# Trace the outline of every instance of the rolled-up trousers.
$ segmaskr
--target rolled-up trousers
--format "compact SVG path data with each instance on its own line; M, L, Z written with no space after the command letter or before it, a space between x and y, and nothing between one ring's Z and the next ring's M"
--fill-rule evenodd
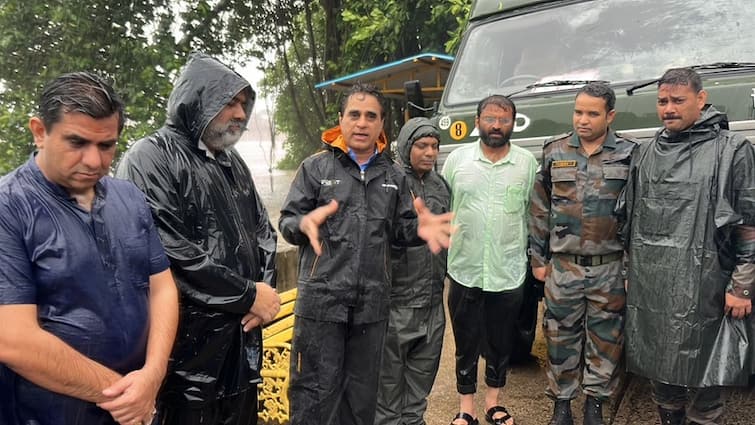
M508 291L494 292L483 291L479 288L468 288L450 279L448 306L456 348L456 369L457 391L461 394L472 394L476 392L478 361L481 353L486 362L485 371L485 381L488 387L495 388L504 387L508 368L515 338L516 320L520 311L523 298L523 286Z

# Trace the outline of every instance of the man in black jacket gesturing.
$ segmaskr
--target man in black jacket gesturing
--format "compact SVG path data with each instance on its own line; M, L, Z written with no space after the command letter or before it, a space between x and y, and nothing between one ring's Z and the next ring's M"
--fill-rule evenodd
M338 126L324 132L322 138L326 149L306 159L299 169L282 208L279 228L285 239L300 247L299 276L290 375L291 424L349 424L374 425L379 366L388 315L390 288L390 244L397 243L420 245L425 239L433 253L448 245L451 214L432 215L419 198L413 204L405 177L383 151L387 143L383 129L385 113L380 92L372 86L356 84L342 102Z

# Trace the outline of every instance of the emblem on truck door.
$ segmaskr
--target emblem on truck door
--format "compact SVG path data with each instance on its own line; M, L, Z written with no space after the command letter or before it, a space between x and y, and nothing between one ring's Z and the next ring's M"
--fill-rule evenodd
M517 114L513 131L515 132L519 132L523 131L529 127L531 123L531 119L527 116L523 114L518 112Z
M439 129L444 131L449 129L451 125L451 120L450 116L444 116L440 118L438 123Z

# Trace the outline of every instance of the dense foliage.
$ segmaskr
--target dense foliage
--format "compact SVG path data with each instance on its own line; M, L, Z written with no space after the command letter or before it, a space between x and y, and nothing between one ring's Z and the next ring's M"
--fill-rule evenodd
M93 70L109 77L126 101L128 122L118 149L125 149L126 143L151 132L164 122L165 105L172 81L190 50L201 50L219 57L233 65L241 65L254 58L266 74L262 89L276 100L275 125L288 139L285 165L295 167L301 159L318 148L320 131L336 122L337 96L333 93L314 91L313 86L318 82L421 52L453 52L472 0L388 0L377 2L362 0L270 0L266 1L230 0L92 0L72 6L70 2L59 0L4 0L0 5L0 123L0 174L6 173L24 161L32 150L32 141L26 125L35 108L36 99L43 83L61 73L79 70Z

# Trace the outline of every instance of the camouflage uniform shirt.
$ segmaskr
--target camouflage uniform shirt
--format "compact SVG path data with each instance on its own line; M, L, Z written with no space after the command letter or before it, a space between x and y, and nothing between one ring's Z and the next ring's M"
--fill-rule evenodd
M632 151L637 147L637 142L609 132L602 146L590 157L581 149L578 136L570 132L545 141L541 168L537 175L530 206L531 215L530 236L531 261L534 268L546 265L551 253L582 255L604 255L620 251L624 248L617 238L617 219L613 212L618 197L626 183Z

